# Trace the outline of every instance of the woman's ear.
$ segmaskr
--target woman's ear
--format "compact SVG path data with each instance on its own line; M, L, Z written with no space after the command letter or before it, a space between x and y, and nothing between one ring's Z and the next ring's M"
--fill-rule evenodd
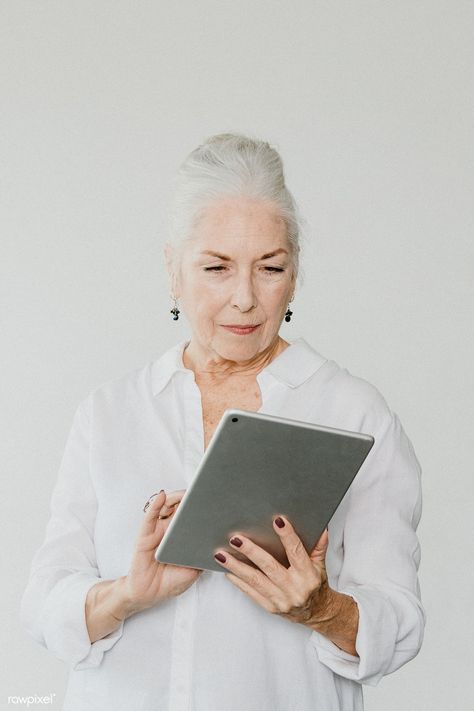
M164 254L166 266L170 282L170 291L174 297L178 298L176 278L175 270L175 251L172 245L167 242L164 247Z
M173 247L168 243L166 243L163 250L164 254L167 271L170 278L172 278L173 270Z

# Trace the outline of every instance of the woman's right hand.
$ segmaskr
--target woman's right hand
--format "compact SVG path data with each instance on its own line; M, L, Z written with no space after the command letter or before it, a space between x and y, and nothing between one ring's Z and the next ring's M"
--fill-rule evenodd
M156 549L161 541L176 509L186 490L177 490L167 495L163 490L152 500L147 509L139 532L129 573L124 577L122 589L128 605L130 612L137 612L151 607L167 598L181 594L194 583L204 570L158 562L154 556ZM158 516L168 514L166 518L159 519Z

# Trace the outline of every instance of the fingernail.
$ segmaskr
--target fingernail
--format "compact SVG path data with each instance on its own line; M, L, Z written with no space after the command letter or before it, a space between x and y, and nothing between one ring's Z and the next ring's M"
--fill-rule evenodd
M238 547L239 547L242 545L242 541L241 539L237 537L234 537L230 539L230 543Z
M275 520L275 524L280 528L284 527L286 525L281 517L277 517Z
M226 559L224 555L220 553L218 553L213 556L217 559L217 560L223 563L226 562Z

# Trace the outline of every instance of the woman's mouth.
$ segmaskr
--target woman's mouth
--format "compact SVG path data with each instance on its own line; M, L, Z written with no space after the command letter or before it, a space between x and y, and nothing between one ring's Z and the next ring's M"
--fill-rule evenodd
M226 325L222 325L222 327L229 331L238 335L244 335L252 333L261 325L259 324L252 326Z

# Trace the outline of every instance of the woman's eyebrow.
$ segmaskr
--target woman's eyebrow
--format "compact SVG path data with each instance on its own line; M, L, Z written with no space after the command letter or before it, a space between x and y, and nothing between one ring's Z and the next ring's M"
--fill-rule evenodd
M231 257L211 250L204 250L199 254L204 254L214 256L226 261L231 261ZM258 259L267 259L272 257L279 253L283 253L288 254L287 250L283 248L279 248L271 252L263 255Z

